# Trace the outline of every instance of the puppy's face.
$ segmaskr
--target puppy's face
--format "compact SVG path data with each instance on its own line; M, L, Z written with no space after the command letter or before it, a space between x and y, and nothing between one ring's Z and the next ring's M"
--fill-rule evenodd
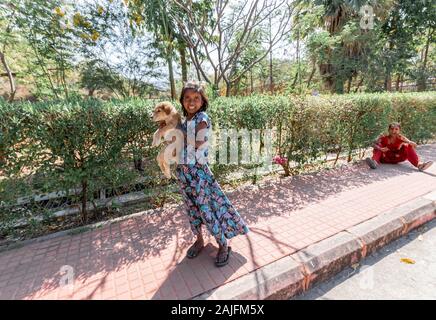
M171 103L167 102L162 102L157 104L154 110L153 115L153 121L157 122L162 121L164 121L168 119L171 113L173 113L175 110L174 106Z

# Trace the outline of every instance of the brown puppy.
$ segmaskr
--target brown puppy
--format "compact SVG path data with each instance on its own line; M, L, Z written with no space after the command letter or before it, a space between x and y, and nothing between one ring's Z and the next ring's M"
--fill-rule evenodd
M161 139L164 138L173 136L174 145L172 145L173 149L168 148L169 144L169 141L165 140L165 148L162 148L156 159L161 170L167 178L171 178L170 167L170 161L172 160L178 163L178 150L180 150L183 139L183 134L180 129L176 129L181 122L181 116L171 102L165 101L157 104L155 107L153 114L153 121L158 122L160 126L153 135L152 147L157 146L161 143Z

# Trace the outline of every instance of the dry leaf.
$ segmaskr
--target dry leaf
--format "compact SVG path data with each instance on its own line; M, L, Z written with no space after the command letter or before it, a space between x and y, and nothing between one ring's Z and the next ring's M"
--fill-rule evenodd
M423 241L423 236L421 235L419 235L418 238L419 241Z
M401 262L409 264L415 264L415 261L413 259L407 258L403 258L402 257Z

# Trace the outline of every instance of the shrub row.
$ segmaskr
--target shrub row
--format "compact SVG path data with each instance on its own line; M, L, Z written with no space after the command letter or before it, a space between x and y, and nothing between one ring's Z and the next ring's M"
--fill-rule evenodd
M79 188L79 193L71 193L72 203L83 204L97 197L99 190L119 187L131 183L141 177L147 177L145 184L152 188L165 183L155 162L156 148L150 148L153 133L157 126L151 121L151 113L156 101L133 99L122 101L117 100L106 102L90 99L86 100L56 101L36 103L18 103L10 104L0 100L0 200L4 207L13 203L21 196L62 190L69 194L72 189ZM423 143L434 138L436 125L436 92L422 93L392 94L364 94L298 97L255 95L248 97L217 98L211 102L208 112L215 127L221 128L274 130L273 141L274 153L286 161L280 163L289 175L289 161L302 165L328 153L348 152L351 160L351 151L368 147L379 134L386 130L390 121L401 121L403 133L416 142ZM11 221L12 211L3 211L0 221ZM86 212L83 208L82 215L86 220Z

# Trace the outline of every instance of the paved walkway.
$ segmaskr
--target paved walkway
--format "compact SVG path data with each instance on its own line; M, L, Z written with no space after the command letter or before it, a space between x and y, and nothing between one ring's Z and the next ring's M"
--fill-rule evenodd
M243 187L228 195L250 226L251 232L246 236L240 236L231 240L233 254L228 265L219 269L214 266L217 244L208 237L207 245L199 257L193 260L185 258L185 254L193 239L182 205L157 210L152 214L133 218L94 230L71 236L63 236L0 253L0 299L188 299L233 280L294 252L436 189L436 164L423 174L407 163L396 165L384 165L377 170L370 170L363 162L359 165L283 179L270 179L260 185ZM419 146L418 153L426 159L436 160L436 145ZM70 283L66 279L74 279Z

